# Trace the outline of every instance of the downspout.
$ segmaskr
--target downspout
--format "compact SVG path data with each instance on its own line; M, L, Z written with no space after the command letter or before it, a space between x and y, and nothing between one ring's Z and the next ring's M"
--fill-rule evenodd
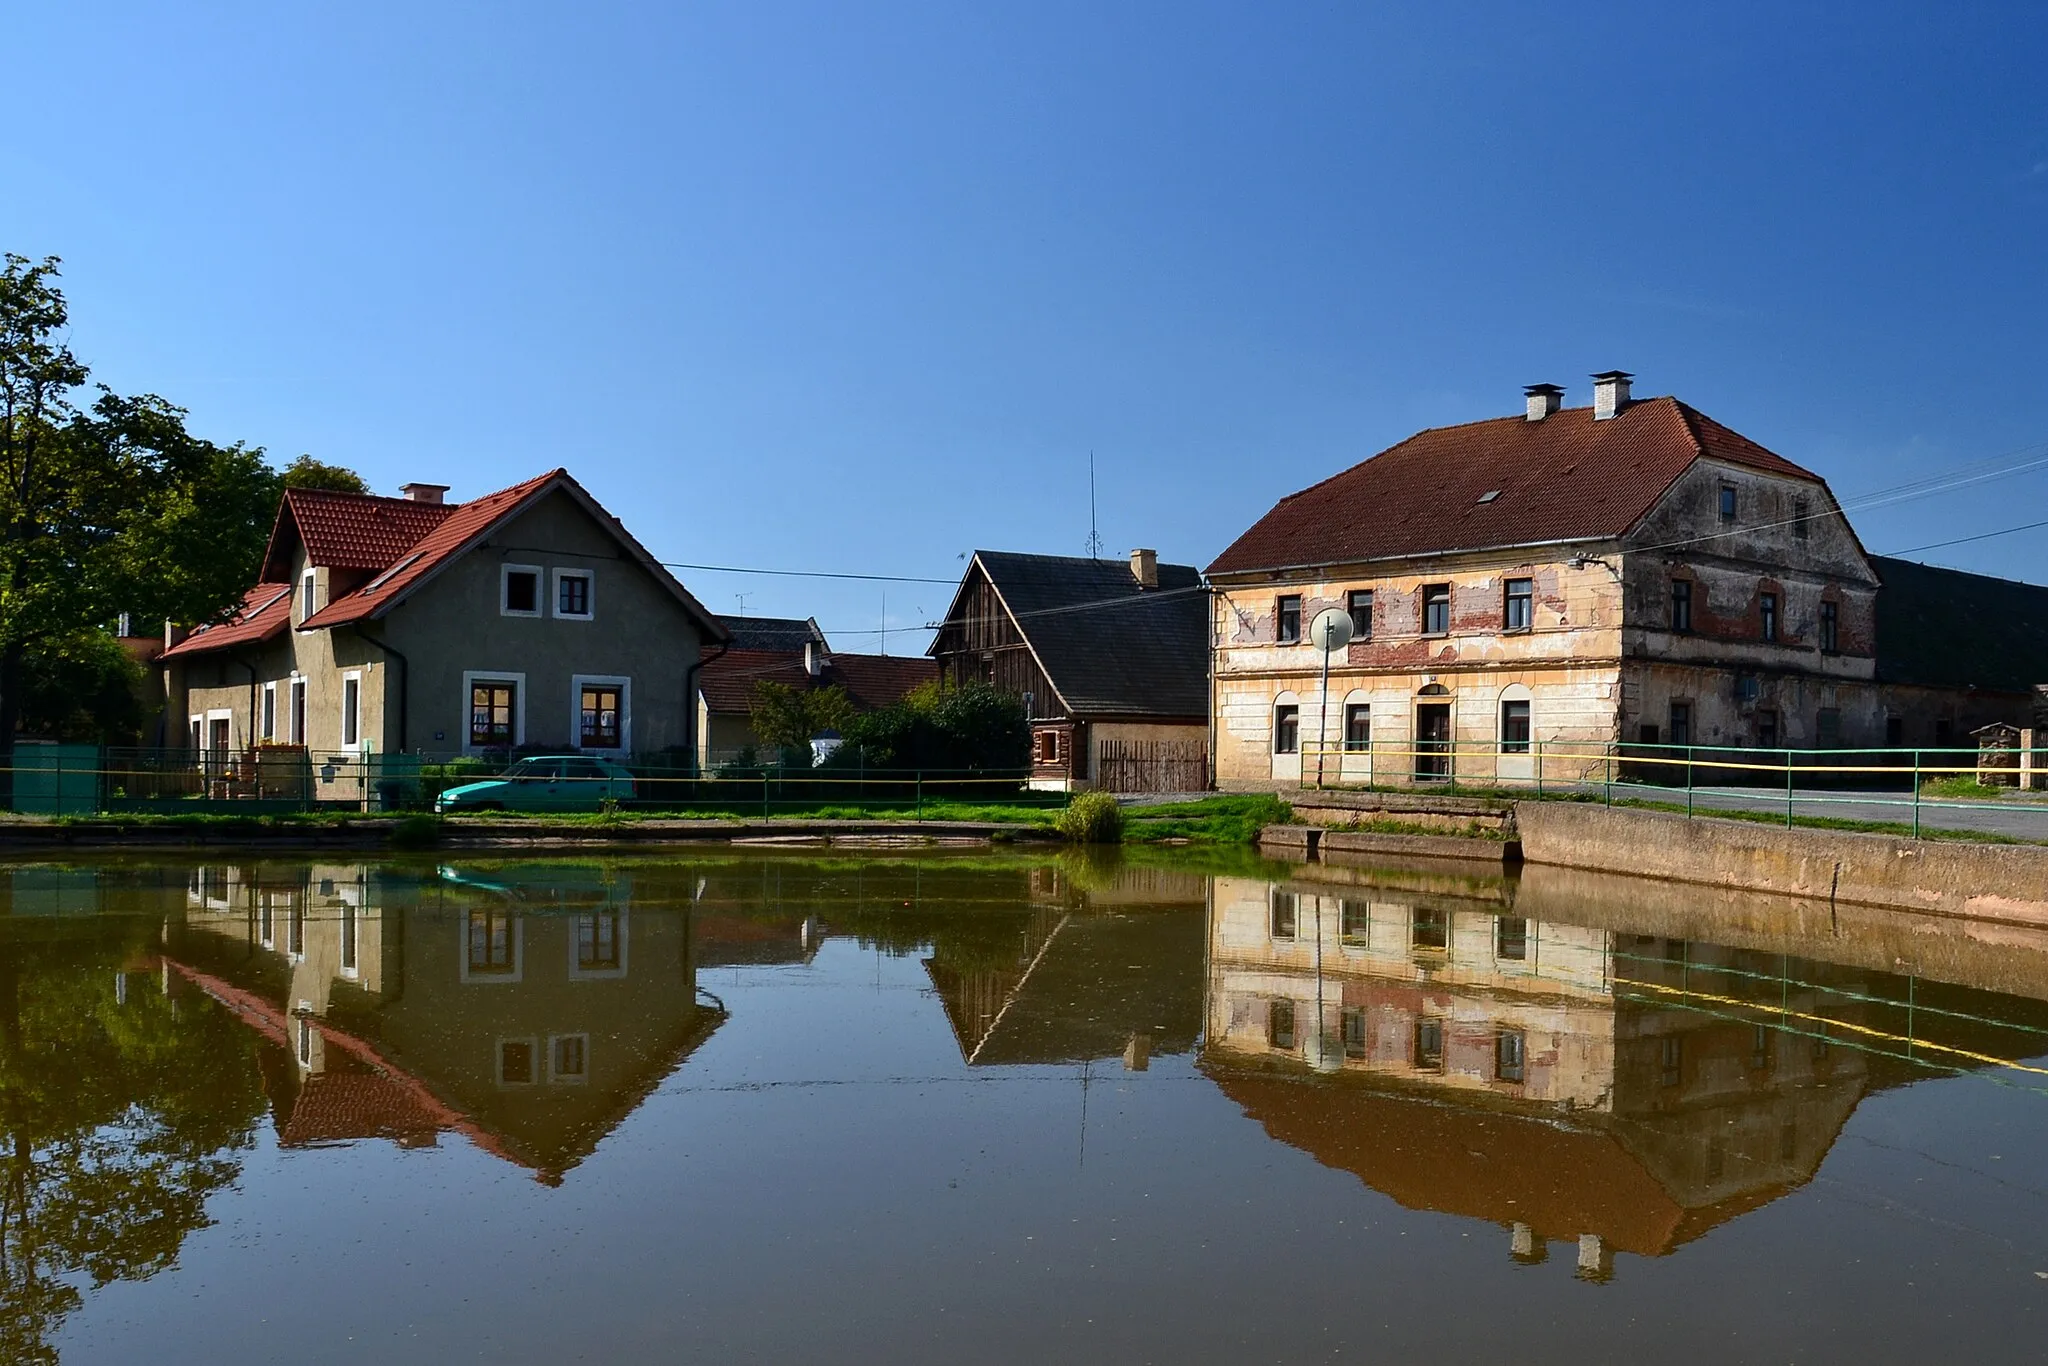
M233 660L249 674L249 687L250 709L248 739L248 747L253 751L258 738L256 734L260 721L258 709L259 703L259 672L255 666L239 656L232 656Z
M698 659L686 667L684 677L685 746L693 774L697 768L697 718L699 709L697 703L696 677L707 664L724 656L731 648L729 641L718 645L715 652L707 657L701 651Z
M393 753L404 753L408 747L409 662L406 656L386 641L363 632L358 625L357 633L360 638L375 646L398 665L397 743L393 748Z

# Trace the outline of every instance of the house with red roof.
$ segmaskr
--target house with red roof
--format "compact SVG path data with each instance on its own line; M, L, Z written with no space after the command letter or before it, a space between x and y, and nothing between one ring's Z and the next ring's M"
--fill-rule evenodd
M1252 787L1326 781L1576 778L1609 743L1816 748L1894 744L1909 718L1889 714L1878 680L1875 616L1880 577L1824 480L1673 397L1633 398L1628 373L1597 374L1592 405L1568 409L1557 385L1530 385L1523 414L1422 431L1356 466L1282 499L1208 566L1213 596L1215 765L1219 786ZM1350 638L1324 656L1310 628L1328 610L1341 616Z
M699 764L705 769L756 754L760 743L752 728L752 709L760 683L778 684L802 692L837 687L856 711L865 713L891 706L919 687L938 679L938 666L925 658L835 652L815 620L721 615L719 620L729 634L729 643L707 649L699 684L697 732Z
M192 749L213 755L244 754L265 745L302 745L316 757L489 754L539 747L611 755L694 750L695 684L704 648L728 640L721 624L566 470L558 469L467 502L448 501L445 486L409 483L398 498L297 488L284 495L258 580L231 619L194 630L162 653L167 703ZM315 773L351 767L315 762Z

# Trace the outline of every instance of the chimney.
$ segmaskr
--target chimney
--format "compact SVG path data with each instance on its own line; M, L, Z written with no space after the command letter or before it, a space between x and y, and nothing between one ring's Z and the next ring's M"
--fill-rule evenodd
M805 672L812 678L820 678L826 657L821 646L816 640L805 640L803 656Z
M1156 549L1134 549L1130 556L1131 573L1141 589L1156 589L1158 585L1158 562Z
M1545 383L1525 385L1526 419L1531 422L1539 422L1559 410L1564 392L1561 386Z
M411 482L401 485L400 493L405 500L418 503L438 505L444 503L444 496L450 486L429 483Z
M1614 370L1594 374L1594 420L1605 420L1615 417L1630 405L1630 372Z

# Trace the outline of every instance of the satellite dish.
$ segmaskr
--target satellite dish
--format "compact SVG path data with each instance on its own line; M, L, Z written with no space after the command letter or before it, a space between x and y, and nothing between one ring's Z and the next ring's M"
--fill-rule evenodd
M1352 623L1348 612L1332 607L1319 612L1310 624L1309 639L1315 647L1327 654L1343 648L1350 642L1352 635Z

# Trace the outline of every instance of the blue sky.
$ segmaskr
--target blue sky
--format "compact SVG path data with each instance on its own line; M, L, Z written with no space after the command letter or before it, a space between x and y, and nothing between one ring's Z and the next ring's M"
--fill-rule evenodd
M382 491L422 478L469 496L566 464L669 561L953 577L971 547L1082 553L1092 448L1103 541L1203 564L1275 500L1421 428L1517 411L1523 383L1554 380L1589 402L1588 372L1620 366L1825 475L1843 499L2048 446L2048 6L1860 4L1635 7L1481 4L748 4L34 5L7 18L11 125L0 250L64 256L76 347L106 383L179 401L204 435L352 465ZM944 612L947 588L683 573L712 609L818 616L842 649L874 649L886 591L893 650L922 646L906 629ZM2048 518L2048 467L1852 515L1872 550L1894 550ZM1927 551L1935 562L2048 582L2048 531Z

